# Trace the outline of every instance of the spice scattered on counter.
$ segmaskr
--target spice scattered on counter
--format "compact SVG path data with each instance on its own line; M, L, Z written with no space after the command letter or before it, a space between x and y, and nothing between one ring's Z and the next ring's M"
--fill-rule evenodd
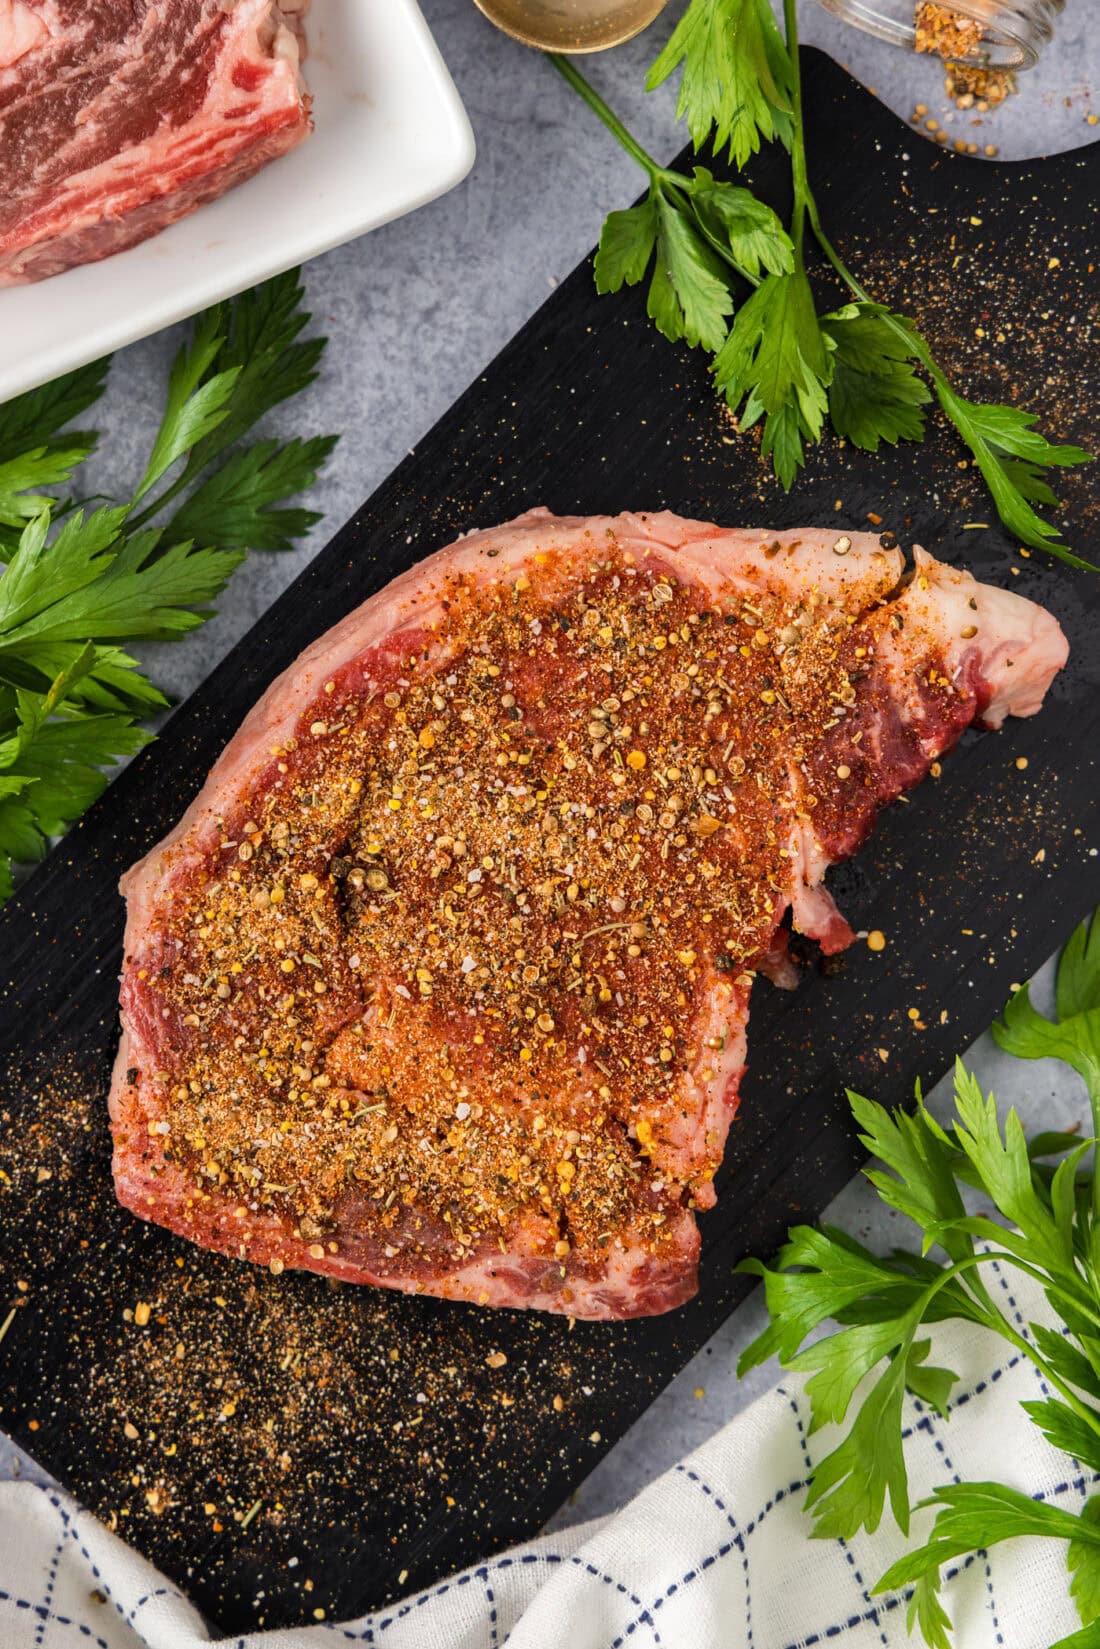
M946 65L945 91L959 109L965 111L972 108L983 114L1000 104L1017 89L1015 73L1010 69L994 67L978 63L963 63L952 61Z

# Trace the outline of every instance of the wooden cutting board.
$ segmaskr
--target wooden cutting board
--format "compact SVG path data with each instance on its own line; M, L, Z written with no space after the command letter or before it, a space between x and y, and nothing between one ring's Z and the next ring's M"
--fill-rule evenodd
M949 433L873 458L827 442L787 497L719 411L701 359L667 345L646 322L641 294L597 300L588 261L569 279L121 777L0 917L0 1312L18 1308L0 1347L0 1426L183 1587L222 1631L355 1615L535 1530L745 1294L737 1259L774 1250L792 1219L816 1215L860 1162L843 1095L845 1083L893 1102L938 1076L1100 896L1096 755L1100 733L1100 580L1018 552L993 521L988 497ZM877 957L861 946L826 970L811 955L794 995L757 985L750 1031L750 1066L714 1213L704 1216L700 1296L668 1319L608 1325L450 1305L259 1271L193 1249L118 1209L111 1192L105 1098L116 1036L122 913L116 878L175 821L254 699L308 642L397 572L464 529L498 522L538 502L567 513L665 508L730 524L882 526L1050 606L1071 638L1071 661L1038 719L967 740L936 781L884 815L870 844L830 881L854 927L881 927L890 943ZM826 218L874 291L916 316L972 394L997 394L1038 409L1050 434L1100 447L1083 375L1098 301L1097 148L1021 166L995 166L946 153L913 135L827 59L806 53L810 157ZM1100 558L1100 485L1087 470L1066 480L1071 539ZM762 156L755 179L775 199L785 167ZM152 1307L147 1327L132 1319L138 1301Z

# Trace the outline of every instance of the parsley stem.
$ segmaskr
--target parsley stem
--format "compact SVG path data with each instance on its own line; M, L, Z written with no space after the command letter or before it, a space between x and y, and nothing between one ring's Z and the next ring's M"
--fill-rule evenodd
M797 0L784 0L784 15L787 45L792 71L793 128L791 155L794 195L791 235L795 250L796 264L801 267L803 259L804 221L811 198L806 163L797 17Z
M649 176L651 198L662 192L668 200L671 193L675 195L675 205L703 237L714 251L741 279L754 288L760 285L760 277L750 272L732 256L729 248L716 239L694 209L691 196L692 180L676 170L660 166L637 141L623 123L603 100L570 59L554 53L546 53L549 60L567 82L598 117L624 149Z
M555 53L546 53L548 59L566 81L603 123L624 149L649 176L652 183L656 183L663 170L627 129L569 58Z
M988 485L998 514L1005 525L1012 529L1004 500L998 490L998 475L1003 476L997 456L975 428L971 408L955 390L948 375L936 360L922 335L912 326L895 316L887 307L876 305L882 325L903 343L909 355L921 365L934 387L940 408L974 458ZM812 192L807 190L806 205L813 234L828 261L856 299L867 304L877 303L851 272L825 233ZM1061 546L1016 528L1031 546L1044 548L1051 554L1082 570L1097 570L1096 566ZM1100 1134L1100 1111L1090 1092L1095 1133ZM1100 1216L1100 1180L1099 1176L1094 1182L1094 1209Z
M788 50L792 62L793 134L791 154L795 201L791 232L798 264L802 266L804 219L808 216L812 232L821 250L843 283L859 302L871 304L876 302L849 269L825 232L815 197L809 184L805 153L797 22L797 0L783 0ZM977 455L977 449L960 417L960 408L947 377L934 358L925 341L914 329L902 323L886 308L879 316L883 325L903 342L909 354L918 361L931 379L941 407L968 447Z
M136 516L128 519L127 530L133 532L146 525L169 501L180 493L193 477L188 463L174 482L149 504Z
M1072 1387L1065 1382L1035 1346L1018 1333L995 1306L991 1312L983 1308L983 1315L989 1328L998 1333L1033 1363L1042 1375L1060 1394L1071 1409L1095 1432L1100 1436L1100 1420L1092 1407L1082 1401ZM971 1282L961 1274L973 1270L988 1262L999 1261L1022 1271L1049 1290L1052 1278L1011 1253L993 1250L983 1250L974 1253L946 1267L940 1277L926 1290L919 1320L924 1320L924 1315L935 1296L951 1279L958 1278L965 1284Z
M792 64L792 81L794 108L794 139L792 145L792 169L795 192L795 213L792 234L800 262L802 250L802 215L807 215L814 236L821 250L841 280L859 301L870 304L876 302L849 269L825 232L816 200L809 183L805 152L797 15L797 0L783 0L788 49ZM919 334L895 320L892 314L886 313L882 318L892 332L902 339L932 377L937 389L949 388L949 382Z

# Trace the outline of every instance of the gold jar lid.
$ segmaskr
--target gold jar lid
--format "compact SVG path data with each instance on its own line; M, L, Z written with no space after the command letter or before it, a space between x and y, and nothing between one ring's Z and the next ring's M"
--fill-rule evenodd
M622 43L640 32L663 10L668 0L474 0L480 10L502 30L525 44L546 50L569 54L596 52Z

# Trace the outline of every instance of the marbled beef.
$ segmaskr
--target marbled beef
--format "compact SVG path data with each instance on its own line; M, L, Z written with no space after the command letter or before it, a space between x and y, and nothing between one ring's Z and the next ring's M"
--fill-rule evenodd
M132 246L219 195L301 141L310 131L309 100L300 77L300 27L307 0L0 0L0 286L35 281Z

